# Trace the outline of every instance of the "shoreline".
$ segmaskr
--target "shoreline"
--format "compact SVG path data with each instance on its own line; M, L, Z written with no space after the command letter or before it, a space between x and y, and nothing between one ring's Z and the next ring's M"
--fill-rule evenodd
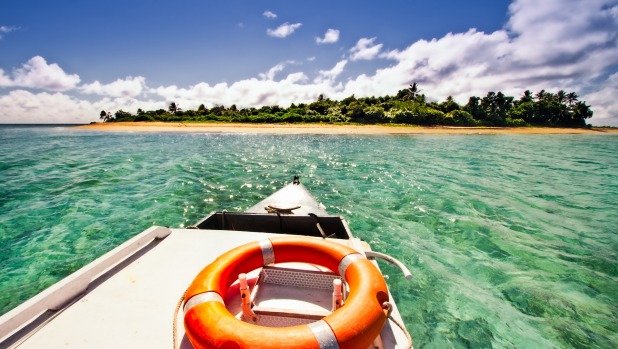
M322 124L259 124L237 123L191 123L173 122L169 123L159 122L112 122L110 123L99 123L77 126L76 128L102 131L125 132L176 132L199 133L241 133L264 134L308 134L341 135L405 135L428 134L599 134L618 133L618 129L606 128L594 128L590 129L576 128L528 127L464 127L436 126L432 127L424 126L384 125L344 125Z

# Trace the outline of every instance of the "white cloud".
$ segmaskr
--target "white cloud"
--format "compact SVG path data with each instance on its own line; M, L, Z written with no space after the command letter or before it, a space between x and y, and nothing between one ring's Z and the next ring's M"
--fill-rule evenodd
M137 97L145 90L146 86L144 77L138 76L140 77L128 77L124 79L119 79L111 83L103 85L98 81L80 87L81 91L88 94L94 94L113 97Z
M363 74L347 82L343 94L365 96L391 94L413 82L417 82L429 99L442 100L451 95L459 102L465 104L469 96L483 96L490 91L500 91L517 98L527 89L535 92L542 89L556 93L559 89L582 94L582 90L592 91L580 99L586 100L595 114L591 121L612 119L611 123L618 124L613 99L608 96L616 91L610 80L604 85L598 85L596 80L603 77L618 61L618 51L615 47L618 36L618 5L609 6L608 1L594 0L584 2L545 1L541 4L531 0L516 0L510 7L510 19L506 29L484 34L473 29L463 33L450 34L438 39L417 41L403 50L395 50L379 55L397 61L393 65L379 69L372 75Z
M5 75L5 74L3 69L0 69L0 87L8 87L12 85L12 82L9 76Z
M20 28L13 26L0 26L0 41L4 36L4 35L17 30Z
M342 60L335 65L332 69L328 70L321 70L318 75L314 81L317 84L322 84L326 83L330 84L334 83L336 79L343 71L348 62L347 60Z
M284 68L285 70L285 63L280 63L269 69L269 71L268 72L259 74L260 78L263 80L274 80L275 75L279 72L283 71Z
M112 98L105 98L93 102L77 98L61 92L50 93L46 92L34 93L24 90L14 90L5 95L0 95L0 123L60 123L83 124L99 120L100 111L105 110L113 113L120 109L134 113L140 108L146 110L167 109L166 105L163 101L145 100L139 100L130 97Z
M75 88L80 81L78 74L68 74L56 64L48 64L44 58L40 56L36 56L32 58L20 68L13 70L12 77L5 75L3 71L0 72L0 87L23 87L45 89L55 91L65 91Z
M202 83L186 88L180 88L176 86L160 87L150 91L162 97L167 101L175 101L188 108L196 108L202 103L211 108L216 104L229 106L235 104L239 107L256 107L266 105L277 105L286 106L292 103L313 101L320 92L317 92L316 85L305 83L309 80L303 72L295 72L287 75L283 80L274 81L274 74L264 73L261 79L253 78L239 81L232 84L220 83L212 86L206 83ZM280 71L278 65L269 71Z
M317 44L329 44L338 42L339 38L340 31L336 29L328 29L323 38L317 37L315 39Z
M14 90L5 95L0 96L0 122L5 123L54 123L58 122L67 123L87 123L93 120L96 113L91 103L77 99L61 93L53 93L44 92L35 94L24 90Z
M546 64L554 62L561 64L569 60L577 59L589 49L597 50L603 46L607 49L615 50L615 38L617 20L616 15L618 7L615 1L602 0L570 1L551 0L539 2L534 0L516 0L509 7L510 17L507 27L514 35L514 44L523 50L512 52L514 58L528 64Z
M415 81L430 100L443 100L450 95L464 105L470 96L484 96L490 91L499 91L518 98L527 88L534 92L539 90L576 92L594 110L593 125L618 125L618 74L615 67L618 60L616 41L618 37L618 7L615 0L588 0L584 2L549 0L541 2L530 0L514 0L509 9L510 18L504 29L486 33L471 29L462 33L453 33L431 40L420 40L400 49L384 51L374 38L362 38L350 52L349 57L336 63L333 68L312 74L299 71L288 74L283 73L291 62L280 63L253 78L230 83L209 84L204 82L186 88L173 85L147 89L144 77L126 78L105 85L96 81L76 90L106 96L99 101L89 102L61 93L35 93L19 90L0 95L0 122L71 122L96 120L101 109L114 111L120 109L133 112L139 107L146 109L166 108L167 103L175 101L185 109L194 109L202 103L210 107L216 104L256 107L263 105L286 105L314 101L320 93L334 99L341 99L354 94L358 97L391 95ZM0 69L0 87L34 87L61 90L75 89L80 76L67 74L55 64L48 65L42 57L34 57L20 69L8 73ZM388 59L388 64L349 79L343 84L340 79L349 61L364 59L370 60L379 57ZM287 23L273 31L284 37L291 34L298 27ZM137 100L149 94L153 95L153 100Z
M383 57L396 60L397 63L389 67L377 70L373 76L361 76L347 83L346 89L357 91L361 95L368 95L372 93L393 93L414 81L418 82L426 91L430 91L430 96L441 99L451 95L461 95L463 99L473 95L483 95L494 88L502 81L513 78L513 71L501 72L499 66L506 64L499 58L504 56L509 40L508 35L503 31L498 31L488 35L474 30L458 34L449 34L440 39L435 39L430 41L420 40L400 52L396 50L385 53Z
M269 19L273 19L277 18L277 15L274 13L268 10L263 13L263 16Z
M350 49L351 54L349 58L353 61L360 60L371 60L377 57L383 45L384 44L374 44L375 38L361 38L354 47Z
M618 127L618 99L615 97L618 96L618 73L614 73L606 80L602 83L596 91L580 96L580 100L584 100L589 105L593 106L594 115L590 120L594 125L609 126L613 126Z
M0 26L0 33L8 33L17 29L16 27L12 26Z
M299 23L291 24L286 22L275 29L267 29L267 34L272 37L283 38L284 38L294 33L296 29L297 29L303 24Z

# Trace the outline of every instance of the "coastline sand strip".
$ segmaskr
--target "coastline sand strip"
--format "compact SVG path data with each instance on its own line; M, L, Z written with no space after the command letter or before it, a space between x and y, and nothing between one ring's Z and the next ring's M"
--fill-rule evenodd
M208 133L241 133L264 134L319 134L348 135L403 135L426 134L597 134L618 133L618 129L606 128L594 128L590 129L574 128L526 127L515 128L503 127L450 127L442 126L430 127L395 125L343 125L321 124L258 124L236 123L188 123L174 122L170 123L158 122L113 122L109 123L100 123L78 126L76 128L106 131L123 132L185 132Z

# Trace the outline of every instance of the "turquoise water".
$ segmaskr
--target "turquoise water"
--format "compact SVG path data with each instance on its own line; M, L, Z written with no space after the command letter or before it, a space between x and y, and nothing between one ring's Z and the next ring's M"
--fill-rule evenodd
M417 348L616 348L618 341L618 135L480 135L352 136L104 133L60 127L0 127L0 314L5 312L151 225L188 226L216 209L243 210L290 181L296 174L331 213L345 216L356 236L369 241L375 250L390 254L408 264L415 277L409 282L388 265L380 265L390 277L388 283Z

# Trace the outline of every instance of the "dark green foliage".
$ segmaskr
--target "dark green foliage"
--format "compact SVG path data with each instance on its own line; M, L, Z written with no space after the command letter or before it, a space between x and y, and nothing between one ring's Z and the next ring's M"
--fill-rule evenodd
M321 115L326 115L330 107L330 103L328 102L322 101L320 102L316 102L309 104L309 109L312 110Z
M115 112L114 117L115 121L133 121L133 117L131 113L127 112L124 112L122 109Z
M455 126L476 126L477 122L470 113L464 110L454 110L450 112L445 116L445 124Z
M351 121L356 122L361 122L366 121L365 107L366 107L364 103L360 100L355 100L350 103L345 109L345 114L349 117Z
M446 114L450 113L450 112L459 110L462 108L454 101L452 96L448 96L446 101L443 102L439 104L439 110Z
M481 99L478 97L472 96L474 97L470 97L468 102L464 108L462 109L467 112L472 115L472 116L475 120L482 121L486 119L487 115L486 111L482 108L480 103Z
M527 126L527 125L526 121L520 118L514 119L507 117L505 120L505 126L512 127L523 127Z
M431 126L434 125L444 125L445 114L438 110L429 107L417 105L413 105L412 108L403 110L399 112L394 115L394 122L397 123Z
M170 103L167 110L145 111L139 108L136 115L120 110L113 114L104 111L100 111L100 119L105 122L126 121L200 122L210 121L258 123L329 123L394 124L464 126L490 126L523 127L530 125L572 127L586 127L586 119L593 117L592 109L583 101L579 101L577 93L560 91L555 94L542 90L534 94L527 89L518 100L499 92L490 92L484 97L471 96L466 105L461 106L450 96L443 102L432 101L427 102L424 94L420 94L417 84L413 83L408 88L401 90L394 96L369 97L357 98L353 95L338 101L333 101L321 93L313 103L292 103L288 109L277 106L263 106L258 109L253 107L240 109L234 104L228 108L216 104L209 110L203 103L195 110L182 110L175 101Z
M111 115L111 113L107 112L106 113L103 109L100 113L100 119L104 121L104 122L113 121L113 119Z

